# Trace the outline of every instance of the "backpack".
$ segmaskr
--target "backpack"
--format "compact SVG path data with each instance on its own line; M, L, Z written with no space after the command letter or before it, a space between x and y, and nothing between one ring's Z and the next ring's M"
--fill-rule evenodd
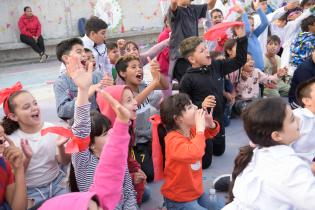
M310 55L311 57L312 50L314 49L315 43L315 36L313 33L309 32L300 32L297 37L292 43L290 48L291 56L290 60L290 64L294 66L297 66L304 62Z

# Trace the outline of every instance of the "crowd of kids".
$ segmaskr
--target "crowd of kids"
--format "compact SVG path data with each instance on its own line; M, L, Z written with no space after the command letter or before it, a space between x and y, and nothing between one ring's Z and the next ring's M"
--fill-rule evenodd
M64 127L43 121L43 113L35 97L19 82L0 91L0 101L3 105L4 116L0 123L0 210L55 209L81 209L136 210L153 195L147 183L163 180L160 191L164 199L163 208L170 210L267 209L315 209L315 144L313 140L315 127L315 0L284 0L275 4L265 0L253 0L248 8L244 6L244 1L207 0L205 4L194 4L192 0L170 0L169 10L164 18L164 26L155 45L143 53L136 42L120 39L115 42L106 42L107 23L94 15L85 22L85 36L78 38L71 38L61 41L56 47L56 57L61 62L60 73L53 85L57 115L64 123ZM210 200L204 187L202 171L211 165L213 155L220 156L225 153L226 145L225 128L231 123L231 119L241 116L244 129L250 140L247 146L241 147L234 163L234 168L231 174L216 180L213 184L217 190L229 192L227 201ZM203 20L205 29L219 34L215 41L199 35L199 23ZM153 80L148 83L144 78L144 74L151 74ZM173 88L173 82L177 83L178 91ZM230 27L223 28L227 23L231 23Z

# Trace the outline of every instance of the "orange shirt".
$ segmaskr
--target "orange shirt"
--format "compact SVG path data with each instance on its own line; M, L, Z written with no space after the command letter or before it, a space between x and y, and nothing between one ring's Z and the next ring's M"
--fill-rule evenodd
M202 182L202 160L205 150L205 139L206 141L205 133L207 133L207 137L214 137L219 132L220 128L219 124L216 121L216 128L212 129L208 129L203 133L199 133L195 134L195 129L191 130L192 138L188 138L176 131L169 132L165 138L165 155L164 184L162 185L161 192L163 196L173 201L182 202L187 202L195 200L201 196L204 192Z

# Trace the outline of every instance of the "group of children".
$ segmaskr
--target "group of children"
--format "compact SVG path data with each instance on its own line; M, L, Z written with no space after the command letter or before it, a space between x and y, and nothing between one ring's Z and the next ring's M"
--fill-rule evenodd
M244 24L233 27L223 36L229 36L223 44L221 40L206 43L198 35L198 19L208 17L212 26L222 23L224 15L220 9L214 9L217 1L211 0L202 5L191 4L191 0L172 0L163 30L156 45L142 54L135 42L120 39L115 43L105 43L107 24L96 16L86 20L85 37L68 39L59 43L56 48L57 59L61 62L60 73L54 84L54 90L58 117L68 123L68 128L58 127L42 120L41 110L35 98L18 82L13 86L0 91L0 98L5 115L0 126L0 154L1 172L0 209L113 209L139 209L142 203L149 199L151 193L146 183L158 179L158 163L162 168L163 185L161 191L166 209L276 209L312 209L315 183L314 173L315 145L312 140L315 111L315 79L310 80L315 63L315 51L309 37L314 34L314 2L302 1L303 13L298 14L297 1L289 1L287 5L271 12L263 0L254 0L252 6L257 15L249 16L240 5L234 5L234 10ZM226 143L224 127L228 125L231 112L242 115L245 130L250 140L249 146L242 147L236 159L231 182L229 202L225 207L209 199L203 187L201 170L211 165L213 155L221 156L225 151ZM304 51L303 56L298 53L290 53L291 64L283 66L282 59L288 49L288 41L293 43L297 35L300 42L299 49L292 47L292 52ZM157 140L149 119L155 112L160 114ZM293 111L279 96L286 96L293 91L294 104L301 106ZM147 63L153 79L149 84L145 83L143 68ZM179 93L174 94L170 91L172 77L179 81ZM280 38L271 30L275 26L286 33ZM290 90L290 70L294 71L292 82L294 90ZM281 45L284 55L278 56ZM303 33L298 35L300 22ZM307 32L306 40L299 38ZM156 154L162 154L162 158L157 158ZM281 20L286 23L280 27Z

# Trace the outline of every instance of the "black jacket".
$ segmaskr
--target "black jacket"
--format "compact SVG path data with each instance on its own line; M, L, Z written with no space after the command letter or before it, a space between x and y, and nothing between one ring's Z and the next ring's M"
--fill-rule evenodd
M223 100L224 80L224 76L230 73L239 69L246 63L247 59L247 46L248 44L247 37L244 37L237 40L236 58L232 59L220 60L216 60L212 61L211 65L193 69L195 68L188 69L186 73L183 77L180 83L179 92L185 93L189 95L191 99L193 104L197 105L200 109L203 101L207 96L212 95L216 96L216 106L213 114L215 119L219 121L222 125L223 119ZM223 125L220 127L224 127Z

